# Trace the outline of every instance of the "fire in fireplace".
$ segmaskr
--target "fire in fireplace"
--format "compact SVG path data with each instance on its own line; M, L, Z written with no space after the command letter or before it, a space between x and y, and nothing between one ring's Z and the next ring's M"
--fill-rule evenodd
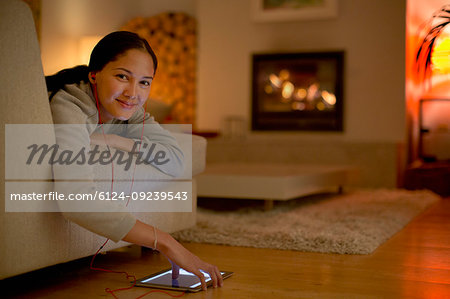
M320 131L343 131L343 75L344 51L337 52L289 53L263 54L254 54L252 59L253 65L252 92L252 130L297 130Z

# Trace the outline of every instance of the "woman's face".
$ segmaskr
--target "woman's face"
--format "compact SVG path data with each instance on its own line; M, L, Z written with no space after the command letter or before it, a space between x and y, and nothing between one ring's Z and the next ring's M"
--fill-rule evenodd
M120 56L114 61L109 62L102 70L95 73L91 73L89 78L92 84L96 84L102 122L106 122L114 118L121 120L128 120L146 101L150 91L150 86L153 78L154 70L153 62L151 57L146 51L137 49L130 49Z

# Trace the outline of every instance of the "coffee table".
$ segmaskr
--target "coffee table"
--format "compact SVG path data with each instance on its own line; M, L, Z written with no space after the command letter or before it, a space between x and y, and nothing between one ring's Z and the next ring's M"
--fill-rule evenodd
M232 198L265 200L265 209L272 209L274 200L280 200L282 201L322 192L342 192L344 186L352 182L357 178L358 172L357 168L350 166L307 165L301 164L244 163L216 163L212 164L207 164L205 171L197 177L198 187L198 196L203 197Z

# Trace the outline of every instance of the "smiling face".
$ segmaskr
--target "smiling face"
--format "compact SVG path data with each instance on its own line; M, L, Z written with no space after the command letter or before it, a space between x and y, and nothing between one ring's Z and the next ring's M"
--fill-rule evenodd
M91 73L89 77L92 84L96 84L101 118L103 123L112 119L127 120L145 103L150 91L150 87L154 73L154 68L152 58L146 51L137 49L130 49L113 61L107 63L101 71Z

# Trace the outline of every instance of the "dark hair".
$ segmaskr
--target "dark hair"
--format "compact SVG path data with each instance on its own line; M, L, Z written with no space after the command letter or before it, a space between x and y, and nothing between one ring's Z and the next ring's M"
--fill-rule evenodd
M70 84L83 82L89 82L88 74L91 72L101 71L108 63L117 59L127 51L131 49L138 49L143 50L149 53L153 61L154 68L154 72L156 72L157 66L157 58L154 52L146 40L134 33L126 31L117 31L109 34L102 38L93 49L88 66L84 65L77 66L73 68L65 69L53 75L46 77L47 90L51 92L50 99L52 98L57 91L63 88L65 84Z

